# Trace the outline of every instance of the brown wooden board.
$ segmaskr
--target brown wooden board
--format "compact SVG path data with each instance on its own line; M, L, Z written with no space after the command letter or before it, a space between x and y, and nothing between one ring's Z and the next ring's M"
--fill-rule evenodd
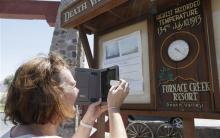
M90 68L94 67L94 61L92 55L91 49L89 45L88 39L85 32L84 28L81 26L79 26L79 36L81 40L84 51L88 62L89 67L92 67Z
M119 28L122 26L121 25L133 22L141 21L138 19L142 18L142 19L147 16L153 14L151 13L156 12L157 8L162 7L166 7L168 2L171 5L175 4L178 0L158 0L154 1L142 0L128 0L128 1L96 17L84 23L84 24L88 30L87 29L88 33L103 34L110 31L115 28Z
M61 12L61 26L66 27L75 27L105 12L127 1L127 0L88 0L76 0L73 4L68 7Z
M205 31L206 24L204 22L204 15L209 16L212 15L203 14L207 12L203 7L204 1L206 0L189 0L186 2L178 3L170 8L161 10L154 17L155 26L154 24L155 38L154 37L155 58L155 67L156 71L155 74L156 82L155 84L157 96L157 110L184 111L210 112L214 111L213 102L214 102L213 95L214 91L213 86L213 81L214 74L210 74L210 70L217 67L209 63L211 56L213 51L209 51L210 47L214 47L214 45L208 45L206 41L207 41L207 35Z
M154 1L144 0L80 0L76 0L74 3L62 11L61 19L61 25L66 28L69 27L77 28L78 25L83 25L85 28L86 33L95 33L93 34L101 33L103 34L104 32L122 24L126 24L128 22L135 21L142 17L146 15L150 15L154 12L155 12L161 7L167 7L167 2L171 7L171 5L175 5L179 0L158 0ZM76 14L72 15L72 17L68 19L68 17L65 22L65 15L67 18L67 13L65 12L73 12L75 8L76 10L77 8ZM91 7L91 5L88 1L99 1L95 6ZM85 2L87 2L86 6L88 7L86 8L83 7L83 3L85 6Z
M130 115L139 115L137 116L141 115L152 116L169 117L179 117L194 118L198 118L215 119L220 119L219 113L200 112L187 112L171 111L159 111L143 110L121 110L121 113L127 115L125 114Z
M213 24L212 11L211 2L209 0L205 0L203 6L203 7L206 11L205 13L204 11L205 19L204 17L205 23L204 21L205 26L205 30L206 38L207 38L206 43L210 48L208 51L210 56L210 60L209 64L215 68L210 68L209 73L215 75L209 75L213 77L212 79L211 77L212 83L213 95L212 95L214 100L213 105L214 103L214 108L215 112L220 112L220 103L219 96L220 98L219 84L218 74L216 66L217 66L216 57L216 52L214 45L215 45L214 40Z

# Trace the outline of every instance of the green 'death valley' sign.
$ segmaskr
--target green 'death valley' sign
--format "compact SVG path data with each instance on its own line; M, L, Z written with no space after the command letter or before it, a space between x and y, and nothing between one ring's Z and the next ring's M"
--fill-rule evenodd
M68 7L61 12L61 26L64 27L75 27L101 14L108 11L108 10L118 6L119 5L127 1L128 0L76 0L73 4Z
M82 0L82 1L73 7L69 10L64 12L63 15L64 19L63 17L64 20L62 21L66 22L70 20L70 19L75 17L81 14L86 11L90 8L94 7L104 1L107 1L105 0Z

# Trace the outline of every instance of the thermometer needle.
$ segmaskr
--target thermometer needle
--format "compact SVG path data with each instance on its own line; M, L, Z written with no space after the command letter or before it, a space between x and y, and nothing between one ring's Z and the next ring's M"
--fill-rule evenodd
M184 55L179 49L175 48L176 51L183 55Z

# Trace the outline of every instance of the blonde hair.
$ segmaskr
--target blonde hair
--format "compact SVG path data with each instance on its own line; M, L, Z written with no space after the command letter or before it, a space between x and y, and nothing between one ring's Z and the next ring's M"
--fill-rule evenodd
M68 105L66 105L62 97L63 93L63 88L59 86L60 84L60 79L59 74L61 70L68 66L61 57L55 53L51 53L48 57L38 57L30 60L19 67L16 72L13 80L9 88L6 100L5 109L5 121L8 120L12 121L13 124L45 124L49 122L52 123L56 123L57 120L62 120L73 117L73 111L69 109Z

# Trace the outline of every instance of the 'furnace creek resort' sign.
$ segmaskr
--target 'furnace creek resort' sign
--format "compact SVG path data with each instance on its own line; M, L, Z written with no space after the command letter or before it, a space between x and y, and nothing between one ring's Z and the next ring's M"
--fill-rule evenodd
M211 111L211 89L212 85L210 82L208 67L208 57L206 53L207 46L205 40L204 22L204 18L202 7L202 0L192 0L187 2L180 5L176 6L164 11L160 11L159 13L154 16L155 29L155 38L154 42L156 47L155 49L156 53L155 55L160 55L155 57L156 61L156 66L157 86L157 98L159 98L157 105L160 110L189 111L196 111L207 112Z

